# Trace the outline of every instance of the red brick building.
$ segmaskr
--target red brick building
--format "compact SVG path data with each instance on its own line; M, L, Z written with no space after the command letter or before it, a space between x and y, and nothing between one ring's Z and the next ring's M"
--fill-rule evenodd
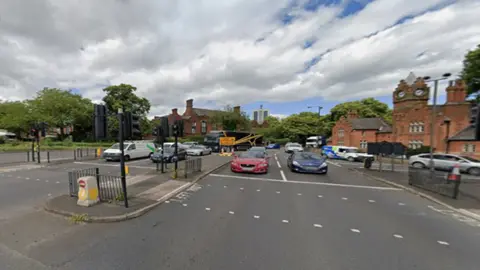
M401 80L393 94L393 107L392 126L379 118L358 118L355 112L351 112L347 117L343 117L337 122L332 131L332 145L339 145L354 146L366 149L367 142L377 142L382 141L399 142L410 148L417 148L430 145L430 129L432 106L428 104L430 89L422 78L417 78L411 72L405 80ZM434 135L433 146L435 151L466 155L480 155L475 153L480 146L480 142L473 140L473 129L469 124L470 117L471 103L466 100L467 93L465 84L460 80L450 81L446 89L447 97L445 104L437 105L434 123Z

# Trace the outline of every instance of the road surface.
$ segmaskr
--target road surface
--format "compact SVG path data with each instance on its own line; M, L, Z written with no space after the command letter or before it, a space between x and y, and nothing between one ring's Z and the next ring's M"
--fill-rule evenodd
M414 269L457 269L468 270L479 269L478 252L480 248L480 223L463 217L444 214L441 207L414 195L364 178L344 168L330 165L328 176L293 174L286 168L285 154L279 153L271 159L270 173L260 176L231 173L228 168L211 175L192 188L140 218L122 223L60 226L61 220L49 226L55 228L55 236L43 237L3 236L6 240L13 238L2 247L16 255L3 260L15 269L82 269L310 269L369 269L409 270Z

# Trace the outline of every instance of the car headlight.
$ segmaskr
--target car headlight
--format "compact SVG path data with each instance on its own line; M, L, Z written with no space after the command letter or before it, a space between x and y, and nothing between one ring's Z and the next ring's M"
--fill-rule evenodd
M258 165L261 167L266 167L269 165L267 163L263 163Z
M296 166L300 166L300 165L297 161L293 161L292 164Z
M320 168L323 168L327 166L327 164L328 163L324 162L320 165Z

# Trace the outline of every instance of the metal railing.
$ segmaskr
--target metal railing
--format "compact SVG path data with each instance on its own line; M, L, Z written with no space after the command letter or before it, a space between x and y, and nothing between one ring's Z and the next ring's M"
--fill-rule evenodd
M71 197L77 197L79 188L77 182L78 178L87 176L91 176L96 177L98 187L99 191L99 197L100 201L107 201L117 200L122 201L124 200L123 195L121 176L103 175L99 175L99 168L89 168L85 169L77 170L68 172L69 184L69 193Z
M448 180L448 173L446 173L435 171L433 173L428 169L409 167L408 170L408 184L421 188L446 196L456 199L458 195L459 191L460 181L453 182Z
M46 163L67 161L87 160L91 160L95 159L100 158L103 151L101 148L100 155L98 155L98 148L78 148L70 150L44 150L40 149L40 152L36 151L30 151L10 152L0 153L0 164L14 164L34 162L37 163Z
M196 172L201 172L202 168L202 158L193 158L185 160L184 165L184 175L186 179L188 175L189 175Z

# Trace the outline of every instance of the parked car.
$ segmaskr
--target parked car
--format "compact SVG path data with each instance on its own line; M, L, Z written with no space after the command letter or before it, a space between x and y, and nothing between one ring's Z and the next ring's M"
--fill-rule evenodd
M288 153L294 153L292 152L296 151L302 152L304 150L302 146L298 143L290 143L285 146L285 152Z
M124 141L124 158L126 162L131 159L142 158L147 158L151 156L155 151L155 144L150 141ZM120 143L116 143L102 153L102 157L107 161L120 161L121 154Z
M365 159L370 158L374 158L374 156L369 154L363 153L361 153L357 147L339 146L323 146L322 149L322 154L326 155L328 158L335 159L341 159L351 161L349 162L359 161L363 162Z
M187 153L185 148L181 147L179 147L177 151L178 151L177 158L175 155L175 148L173 147L167 147L169 148L165 148L162 156L162 151L156 151L151 157L152 162L155 163L161 162L161 161L163 157L163 162L168 163L174 162L176 158L178 159L178 161L182 160L186 160L187 156Z
M274 143L272 144L270 144L265 147L268 149L280 149L281 145L280 147L280 144Z
M191 147L199 145L199 143L195 142L183 142L182 145L183 145L187 148L191 148Z
M239 172L260 173L267 173L269 168L269 157L264 153L260 151L246 151L234 156L233 160L231 162L231 172Z
M326 161L326 158L322 156L315 153L309 152L294 152L287 158L287 165L292 172L314 173L321 174L327 174L328 170L328 165Z
M170 148L175 148L175 143L173 142L167 142L163 143L163 145L165 149ZM182 144L183 143L178 143L178 147L181 148L185 148L187 147ZM160 143L157 148L157 150L161 151L162 150L162 146Z
M433 156L434 168L437 170L447 171L451 171L454 166L458 164L460 168L460 172L478 176L480 176L480 160L475 159L467 156L462 156L450 154L436 153ZM430 160L430 154L418 154L410 157L408 162L410 166L417 168L429 168Z
M198 156L208 155L212 153L212 149L209 148L203 145L199 145L197 144L186 149L187 155Z

